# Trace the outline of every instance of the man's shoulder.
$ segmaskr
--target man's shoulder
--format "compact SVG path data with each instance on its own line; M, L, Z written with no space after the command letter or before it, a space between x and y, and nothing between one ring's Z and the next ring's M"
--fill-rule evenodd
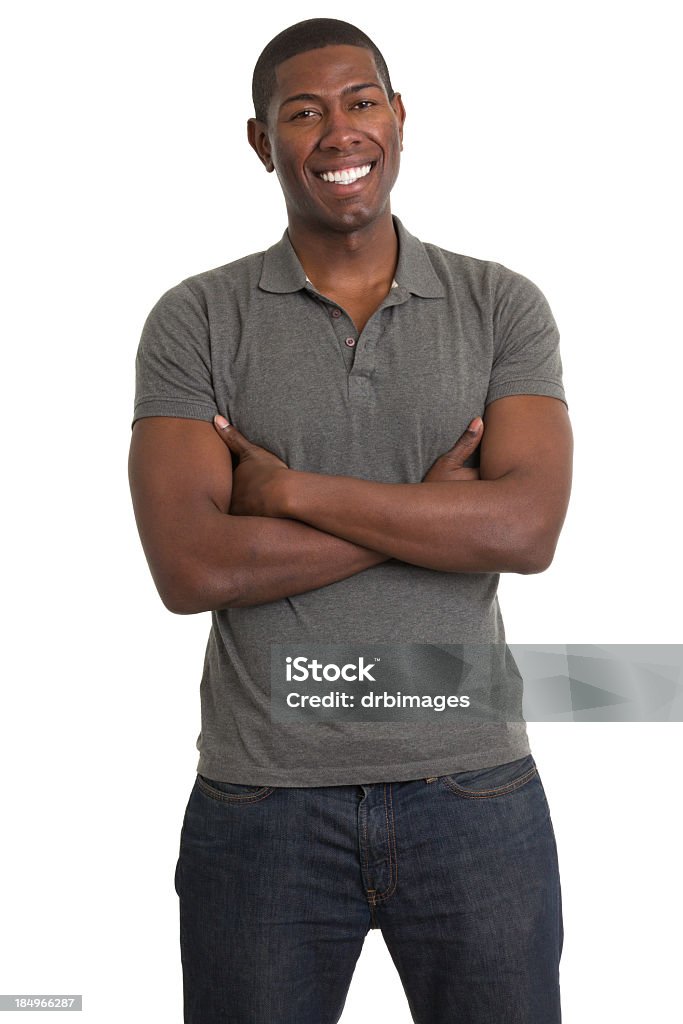
M502 275L516 273L496 260L477 257L452 250L431 242L421 242L435 268L455 278L496 278Z
M458 284L470 287L476 284L484 287L493 295L502 297L513 294L522 296L538 292L538 286L534 281L520 272L499 261L460 253L430 242L421 242L437 274L445 283Z
M233 292L245 291L257 285L261 274L265 249L245 256L213 268L185 277L176 287L180 289L185 288L192 292L197 296L210 296L219 291L224 294L226 290Z
M184 277L166 289L157 300L153 308L153 314L162 316L199 318L205 320L211 316L211 312L224 308L226 300L230 303L237 299L237 305L252 290L258 287L262 269L264 252L260 251L240 258L225 264Z

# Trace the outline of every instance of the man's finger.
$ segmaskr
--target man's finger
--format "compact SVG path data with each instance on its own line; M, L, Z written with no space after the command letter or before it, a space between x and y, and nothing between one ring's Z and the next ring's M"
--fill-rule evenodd
M226 418L220 415L216 415L213 421L219 435L229 448L233 452L240 456L246 453L252 446L251 442L238 431L237 428L230 424Z
M456 442L451 451L466 449L472 449L477 446L481 437L483 426L483 421L480 417L476 417L470 423L467 428Z
M480 442L482 436L483 426L483 420L479 417L477 417L470 422L467 428L456 442L451 449L444 453L441 458L450 463L455 462L458 466L462 464L476 448Z

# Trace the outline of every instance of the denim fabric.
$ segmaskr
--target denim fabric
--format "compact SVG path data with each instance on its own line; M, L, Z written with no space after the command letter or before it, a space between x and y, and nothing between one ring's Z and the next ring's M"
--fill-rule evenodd
M556 843L545 792L532 755L494 767L411 781L301 788L234 784L196 777L183 822L174 886L179 897L185 1024L334 1024L339 1020L364 939L370 928L380 929L395 965L415 1024L560 1024L559 964L563 942L561 895Z

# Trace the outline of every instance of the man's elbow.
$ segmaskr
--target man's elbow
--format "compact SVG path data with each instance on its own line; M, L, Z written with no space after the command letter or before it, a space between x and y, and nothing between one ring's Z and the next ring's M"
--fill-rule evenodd
M194 567L183 572L175 571L171 574L155 579L159 595L166 609L175 615L192 615L221 608L238 606L240 599L240 593L235 577L220 579L220 586L210 573L202 571L201 567Z
M549 557L541 557L540 552L531 552L521 560L517 573L524 575L538 574L547 570L552 562L552 555Z
M544 572L549 568L553 561L560 531L551 531L544 529L538 529L530 534L520 552L519 567L516 572L524 575L537 574Z
M207 610L199 606L192 593L185 591L171 591L159 590L160 597L166 609L170 612L177 615L190 615L197 614L202 611Z

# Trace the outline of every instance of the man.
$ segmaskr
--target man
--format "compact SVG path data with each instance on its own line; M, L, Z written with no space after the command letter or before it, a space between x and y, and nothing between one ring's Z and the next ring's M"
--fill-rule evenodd
M519 681L507 648L496 592L500 572L540 573L552 560L570 496L572 438L562 383L557 327L540 289L516 271L419 242L391 212L389 197L400 167L405 109L375 43L353 26L332 19L313 19L288 28L267 45L255 67L248 140L268 172L277 173L287 207L288 229L271 249L189 278L165 292L146 320L139 348L130 480L139 532L154 580L167 608L182 615L211 610L212 622L202 677L198 772L185 815L175 882L180 902L185 1021L194 1024L331 1024L338 1020L368 928L381 928L417 1022L544 1024L560 1021L558 969L563 937L557 853L547 802L522 721L384 715L319 711L288 718L277 701L276 673L284 644L307 652L377 644L427 660L440 645L479 645L503 653L499 668L512 692Z

